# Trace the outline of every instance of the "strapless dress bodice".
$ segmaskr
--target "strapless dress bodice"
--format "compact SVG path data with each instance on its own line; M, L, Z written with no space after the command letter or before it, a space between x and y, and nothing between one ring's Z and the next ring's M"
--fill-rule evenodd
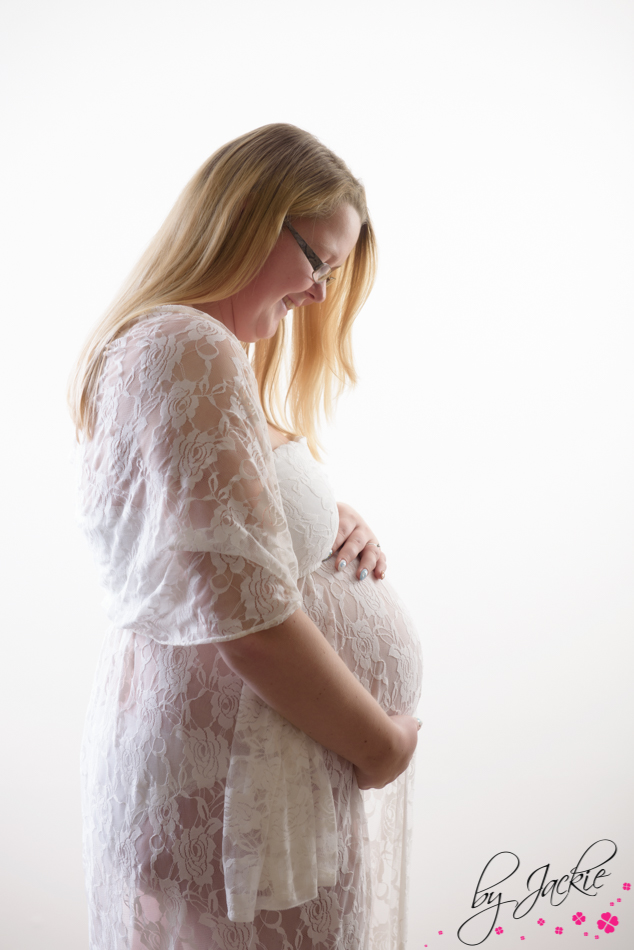
M332 488L323 467L312 457L305 438L279 445L273 453L280 491L294 550L298 564L298 578L313 572L330 553L338 530L338 509Z

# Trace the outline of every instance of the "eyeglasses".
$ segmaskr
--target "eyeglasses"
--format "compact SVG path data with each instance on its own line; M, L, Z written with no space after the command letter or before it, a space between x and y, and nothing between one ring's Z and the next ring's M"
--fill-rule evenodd
M327 282L335 279L330 277L332 270L330 265L323 262L291 225L287 220L284 224L296 241L313 268L312 278L314 282L320 283Z

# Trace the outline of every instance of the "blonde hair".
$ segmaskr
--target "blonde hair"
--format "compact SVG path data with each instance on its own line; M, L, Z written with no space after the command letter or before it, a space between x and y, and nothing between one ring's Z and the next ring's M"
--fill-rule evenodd
M351 326L372 288L376 266L376 247L363 187L343 162L312 135L290 124L270 124L246 134L219 148L191 179L116 299L86 341L69 386L69 405L76 428L90 438L93 432L97 390L108 344L142 315L160 305L201 303L224 299L244 288L261 268L274 247L287 217L327 218L346 202L358 212L362 224L359 238L323 302L292 311L292 342L286 354L284 320L272 338L256 341L251 359L266 420L289 436L304 434L313 455L319 459L317 431L322 409L330 419L336 400L347 385L357 382L351 351ZM280 375L287 357L288 390L283 400L280 391Z

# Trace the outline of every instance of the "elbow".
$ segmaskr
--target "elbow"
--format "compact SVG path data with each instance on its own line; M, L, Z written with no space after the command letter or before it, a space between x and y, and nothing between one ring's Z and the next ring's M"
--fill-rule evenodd
M239 637L233 640L223 642L218 644L218 650L225 661L235 673L246 678L241 671L251 671L283 659L285 653L284 640L288 641L289 635L293 641L297 635L296 623L303 611L298 609L289 618L274 626Z
M266 630L244 635L233 640L218 643L217 648L227 665L238 675L247 680L251 672L265 665L272 652L271 630Z
M217 647L221 655L227 664L235 671L235 666L240 665L246 662L252 661L257 651L256 646L252 641L253 634L246 635L232 640L219 643Z

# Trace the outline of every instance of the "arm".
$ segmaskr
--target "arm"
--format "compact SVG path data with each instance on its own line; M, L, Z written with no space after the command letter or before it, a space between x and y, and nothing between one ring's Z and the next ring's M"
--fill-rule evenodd
M228 665L270 706L316 741L352 762L361 788L381 788L395 779L405 770L416 748L418 727L415 718L407 716L388 716L346 666L307 615L298 609L287 620L272 628L218 644L218 649Z
M264 416L259 405L257 384L242 348L221 329L201 319L177 314L160 317L151 348L143 346L140 373L155 383L144 388L149 401L141 440L149 467L164 479L165 517L161 522L163 548L174 553L175 597L180 585L189 605L195 599L197 615L208 619L207 625L193 624L182 633L177 623L163 623L163 627L175 632L173 643L217 640L217 647L227 664L269 705L309 736L355 764L360 787L382 786L393 780L407 765L416 745L416 721L407 717L388 717L345 665L303 611L295 580L297 567L275 480L275 470ZM271 628L246 632L268 618ZM291 616L274 626L276 619L287 616L290 606L296 608ZM234 640L224 640L242 629L246 635Z

